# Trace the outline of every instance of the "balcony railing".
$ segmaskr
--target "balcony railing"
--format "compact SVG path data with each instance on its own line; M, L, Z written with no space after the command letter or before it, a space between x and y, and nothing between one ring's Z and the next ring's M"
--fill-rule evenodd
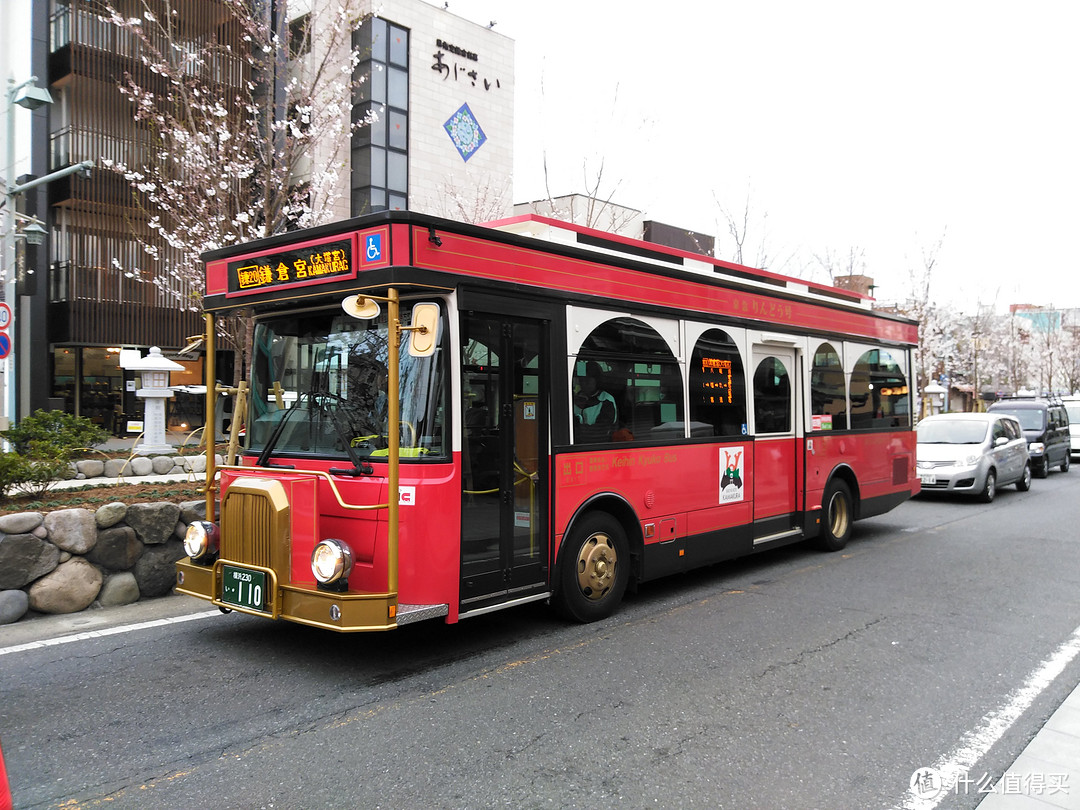
M116 25L105 15L82 8L73 9L68 4L58 4L50 20L50 42L53 53L71 43L108 54L126 61L136 62L140 60L142 48L139 38L135 34ZM242 86L246 74L244 60L232 53L204 47L205 43L201 38L177 40L175 49L171 48L165 33L155 26L148 26L143 31L154 48L160 53L180 52L184 54L183 70L190 75L200 74L208 81L235 87ZM234 50L241 46L241 42L231 43Z
M83 127L69 126L53 132L50 136L50 168L54 170L85 160L91 160L98 162L104 160L130 167L138 167L146 164L149 156L149 146L133 137L124 137L120 127L110 132ZM135 125L129 124L129 128Z

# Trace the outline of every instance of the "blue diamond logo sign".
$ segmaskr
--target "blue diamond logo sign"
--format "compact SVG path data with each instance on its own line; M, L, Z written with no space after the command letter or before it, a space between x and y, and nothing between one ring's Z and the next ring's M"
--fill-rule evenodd
M472 112L467 104L463 104L444 124L444 128L464 161L468 161L479 149L486 142L487 138Z

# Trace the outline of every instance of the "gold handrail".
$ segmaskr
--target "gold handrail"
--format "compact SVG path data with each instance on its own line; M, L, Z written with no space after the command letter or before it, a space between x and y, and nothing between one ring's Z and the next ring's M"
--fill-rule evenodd
M278 474L284 472L290 474L311 475L326 479L330 486L339 506L346 509L362 511L367 511L388 508L388 504L355 504L345 501L338 489L335 481L331 474L324 471L288 468L290 469L271 468L254 466L230 465L220 465L217 470L233 470L246 472L259 471Z

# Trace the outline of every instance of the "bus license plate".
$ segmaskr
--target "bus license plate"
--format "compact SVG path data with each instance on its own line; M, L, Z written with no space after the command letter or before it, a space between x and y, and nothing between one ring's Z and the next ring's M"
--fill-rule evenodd
M252 610L265 611L266 593L266 573L259 571L225 565L223 571L222 601L235 606Z

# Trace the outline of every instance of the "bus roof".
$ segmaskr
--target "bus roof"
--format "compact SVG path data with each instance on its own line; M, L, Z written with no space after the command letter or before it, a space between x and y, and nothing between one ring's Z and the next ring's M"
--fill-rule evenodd
M371 214L204 253L207 275L204 310L219 311L248 306L279 306L300 300L402 283L448 289L460 284L542 288L571 301L621 302L712 314L723 318L754 319L774 327L865 336L911 345L917 341L916 321L901 315L872 309L872 298L853 291L749 267L655 243L630 238L532 214L475 225L408 211Z
M874 299L859 292L739 264L661 244L632 238L534 214L526 214L483 223L483 226L510 233L518 234L554 243L570 245L612 255L630 256L642 260L652 260L669 267L676 266L685 271L702 273L712 278L721 277L761 283L771 289L784 288L797 293L816 293L830 298L844 300L869 310Z

